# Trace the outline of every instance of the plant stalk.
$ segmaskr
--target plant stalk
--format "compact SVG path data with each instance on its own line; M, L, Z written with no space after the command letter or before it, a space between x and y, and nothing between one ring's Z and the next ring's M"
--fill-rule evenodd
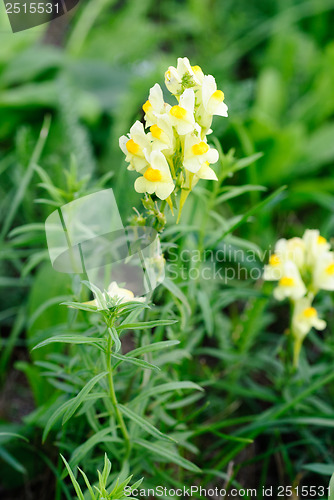
M113 370L111 358L111 339L109 336L108 341L107 364L108 373L108 377L109 391L111 401L114 408L115 414L124 439L126 445L126 449L124 457L125 462L129 457L131 449L131 444L129 435L126 427L124 421L123 417L119 409L114 385L113 374Z

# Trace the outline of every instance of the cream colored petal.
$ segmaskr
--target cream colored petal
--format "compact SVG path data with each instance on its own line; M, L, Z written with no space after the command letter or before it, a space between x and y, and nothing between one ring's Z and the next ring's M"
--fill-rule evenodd
M164 200L173 192L174 188L174 184L173 182L169 182L167 183L158 183L158 184L155 191L158 198L162 200Z
M267 281L278 281L282 276L282 270L281 266L274 266L266 265L265 264L264 269L263 279Z
M138 135L140 136L145 135L144 128L143 124L138 120L136 120L136 121L132 126L130 129L130 135L133 136Z
M205 156L206 156L206 160L211 164L213 164L217 162L219 158L219 154L217 150L212 148L210 148L208 152L207 152Z
M204 180L213 180L218 181L217 175L216 174L212 168L206 165L204 166L206 167L202 167L198 174L200 174L200 178Z
M135 157L134 156L131 160L131 163L136 171L139 173L140 173L149 166L145 158Z
M228 117L228 109L227 105L223 102L221 102L216 108L214 114L220 116L224 117Z
M142 176L140 177L139 177L135 180L134 187L137 193L142 193L146 192L146 179Z
M179 74L181 77L187 72L190 74L194 74L194 73L192 69L188 58L186 57L182 58L178 58L177 61L177 70Z
M184 160L183 163L184 168L190 172L195 173L199 172L199 171L201 168L201 163L199 159L194 156Z
M169 178L171 178L171 176L169 166L167 161L165 157L161 151L152 151L150 158L152 168L160 170L163 174Z
M212 75L205 75L204 78L202 88L202 100L204 108L207 109L209 99L210 99L212 95L217 89L217 87L215 79Z
M157 111L158 113L162 113L164 108L164 102L162 89L158 83L157 83L150 89L149 100L152 105L153 109Z
M125 135L124 135L119 138L119 144L120 148L125 155L128 155L129 153L126 147L127 142L129 141L129 137L128 137Z
M323 320L317 317L317 318L314 319L313 324L314 328L316 328L318 330L323 330L325 329L327 325L326 321Z
M194 124L188 121L181 120L177 120L179 121L175 122L175 127L179 135L184 136L182 135L190 134L194 129Z
M193 118L194 109L195 101L195 95L193 90L191 89L186 89L180 98L180 106L186 109L192 117Z

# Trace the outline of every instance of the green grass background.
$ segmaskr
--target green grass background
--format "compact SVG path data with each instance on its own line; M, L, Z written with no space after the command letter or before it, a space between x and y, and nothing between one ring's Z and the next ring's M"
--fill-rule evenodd
M54 386L41 381L38 368L30 364L29 349L68 316L58 305L71 291L68 277L53 272L49 267L43 230L46 217L58 206L99 186L113 187L125 222L133 206L140 207L140 198L132 188L133 174L127 171L117 138L128 131L134 120L142 118L141 107L155 81L163 85L165 69L183 55L215 77L229 107L229 118L214 120L214 134L224 152L222 169L239 159L261 153L251 165L226 178L223 185L237 196L217 202L213 198L205 220L202 212L213 186L198 189L186 206L180 226L200 228L204 247L225 232L225 224L251 209L284 184L286 189L250 217L230 235L229 243L245 249L266 249L280 237L301 236L306 228L319 228L324 236L331 239L334 229L334 0L178 0L84 0L68 18L29 31L13 34L1 4L0 31L0 292L1 343L0 374L3 392L0 414L3 431L19 431L30 437L30 445L2 438L3 491L8 499L19 482L16 498L31 498L22 485L40 491L40 498L50 498L40 477L47 469L51 483L57 475L57 447L52 440L44 449L40 443L42 423L27 414L54 396ZM191 411L178 409L173 418L190 426L194 443L202 451L194 461L205 470L206 485L215 477L225 481L228 463L235 462L232 481L255 484L326 484L333 470L333 357L334 353L332 295L321 295L319 307L330 326L323 334L310 334L297 376L285 371L287 308L270 301L270 289L261 295L259 285L250 280L223 286L206 282L194 285L185 280L173 306L181 321L181 331L170 330L169 337L182 339L191 360L181 354L172 377L189 379L207 388L210 405L190 401ZM198 247L197 231L182 234L174 228L165 239L179 244L181 249ZM35 147L45 117L51 117L50 132L41 156ZM168 465L150 466L149 473L161 481L172 475ZM159 314L169 314L172 299L161 294ZM265 187L267 192L246 189L239 194L229 188L251 184ZM97 453L89 466L93 471L103 455ZM139 478L141 469L138 459L132 467ZM45 359L46 351L36 353L32 360ZM177 481L192 480L179 471ZM197 451L189 445L186 452L192 456ZM167 415L157 415L169 427ZM256 440L249 448L243 438ZM59 486L55 498L63 498Z

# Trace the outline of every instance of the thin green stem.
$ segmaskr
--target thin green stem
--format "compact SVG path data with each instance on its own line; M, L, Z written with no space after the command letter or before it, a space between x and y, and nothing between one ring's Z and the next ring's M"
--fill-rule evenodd
M19 207L24 197L33 175L35 166L38 163L43 151L49 132L51 124L51 116L47 114L44 118L43 124L37 141L26 170L18 189L10 206L0 234L0 240L4 240L10 228Z
M128 432L126 427L124 421L123 417L119 409L114 385L113 374L112 358L111 353L111 339L109 336L108 341L108 347L106 359L107 363L108 375L108 381L110 398L113 406L116 417L126 445L126 449L124 457L125 462L129 457L131 449L131 444Z
M160 207L160 213L161 213L163 214L166 207L166 200L163 200Z
M299 363L299 358L302 345L302 339L298 337L296 337L295 339L294 337L293 356L293 366L295 370L297 370Z

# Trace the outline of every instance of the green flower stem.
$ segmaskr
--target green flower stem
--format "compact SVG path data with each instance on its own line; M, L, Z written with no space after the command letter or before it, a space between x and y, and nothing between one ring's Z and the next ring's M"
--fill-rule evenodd
M294 369L297 369L298 368L300 352L301 350L303 339L299 338L300 337L296 337L294 338L293 353L293 365Z
M160 207L160 213L161 213L163 214L166 207L166 200L163 200Z
M115 391L113 376L113 370L111 353L112 341L109 335L108 342L107 358L108 380L110 397L115 413L119 426L123 435L126 446L126 451L124 457L125 462L129 457L131 449L131 444L128 432L126 427L124 421L123 417L118 407L118 403Z

